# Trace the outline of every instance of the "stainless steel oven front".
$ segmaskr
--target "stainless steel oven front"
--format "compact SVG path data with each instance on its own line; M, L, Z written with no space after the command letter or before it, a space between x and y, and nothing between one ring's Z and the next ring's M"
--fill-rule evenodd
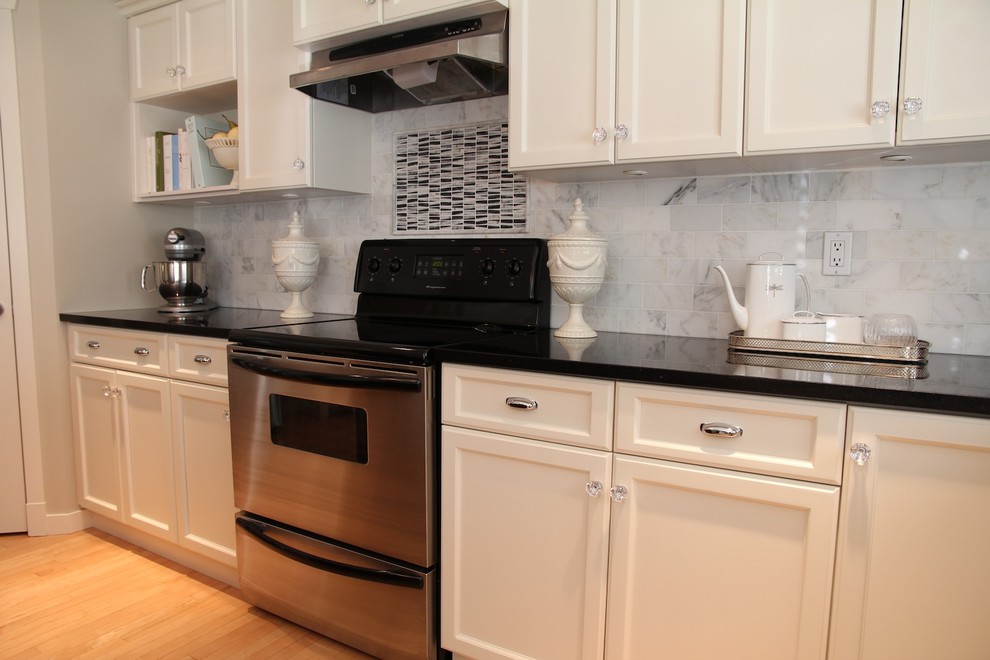
M241 588L254 604L360 648L383 657L433 657L436 652L435 628L436 534L435 492L434 374L432 366L403 365L230 345L228 356L235 503L238 509L238 557Z

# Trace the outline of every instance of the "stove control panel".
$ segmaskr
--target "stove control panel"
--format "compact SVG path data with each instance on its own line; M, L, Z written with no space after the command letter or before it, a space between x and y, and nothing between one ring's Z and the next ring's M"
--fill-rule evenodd
M356 272L354 290L360 293L480 300L531 301L549 300L549 278L546 241L534 238L416 239L369 240L362 243Z

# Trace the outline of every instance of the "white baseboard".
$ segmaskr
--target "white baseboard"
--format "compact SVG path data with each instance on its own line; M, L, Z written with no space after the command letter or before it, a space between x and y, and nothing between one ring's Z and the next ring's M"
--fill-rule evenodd
M47 507L45 501L35 503L29 503L25 506L27 521L27 531L30 536L39 536L69 534L80 531L91 526L88 513L83 509L61 514L51 514L47 512Z

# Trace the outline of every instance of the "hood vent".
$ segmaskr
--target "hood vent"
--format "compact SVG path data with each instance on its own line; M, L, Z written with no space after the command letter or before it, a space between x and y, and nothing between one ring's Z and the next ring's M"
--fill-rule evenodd
M313 53L310 70L290 76L290 85L315 98L371 112L380 112L494 96L507 93L508 71L507 12L502 11L476 17L410 30Z

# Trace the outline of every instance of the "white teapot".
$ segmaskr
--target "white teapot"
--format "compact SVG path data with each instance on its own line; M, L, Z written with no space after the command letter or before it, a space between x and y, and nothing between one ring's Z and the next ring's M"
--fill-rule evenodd
M744 336L780 339L782 335L781 319L794 315L796 304L796 281L799 276L803 281L806 295L805 302L810 308L810 288L807 278L797 271L796 263L783 261L781 255L774 253L765 253L756 261L747 263L746 306L742 306L736 299L728 276L721 266L715 266L723 280L734 321L744 330ZM773 254L781 259L766 259Z

